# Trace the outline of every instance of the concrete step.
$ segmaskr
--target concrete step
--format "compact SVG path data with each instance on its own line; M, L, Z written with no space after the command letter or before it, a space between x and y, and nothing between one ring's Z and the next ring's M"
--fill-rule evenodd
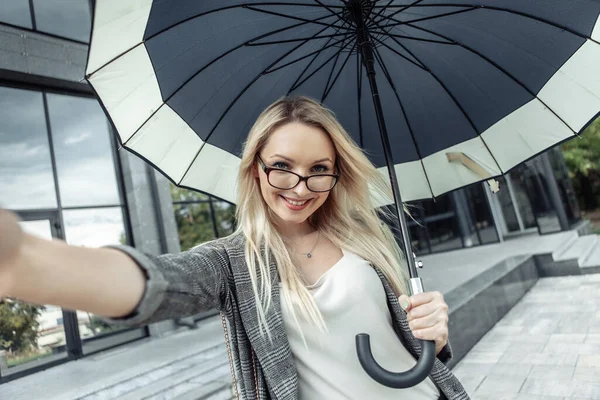
M139 396L143 393L132 393L132 399L155 400L204 400L214 395L227 389L231 386L231 380L228 360L226 363L218 366L213 366L209 369L201 372L197 371L195 375L190 378L190 374L182 374L183 376L173 376L170 381L155 385L156 393L149 396Z
M228 362L224 344L210 348L184 359L178 360L124 381L119 382L91 395L84 398L84 400L96 400L108 398L118 398L121 400L137 400L147 398L166 390L179 383L196 378L206 373L210 373L214 369Z
M174 400L231 400L234 396L232 389L231 379L221 379L203 384L199 387L194 388L183 394L172 399ZM160 397L160 399L164 399L164 397Z
M587 235L578 237L576 241L565 251L559 256L554 261L577 260L579 265L581 266L584 260L589 256L590 252L594 249L597 244L598 240L596 235Z
M596 238L596 243L587 256L580 265L582 269L583 268L589 268L600 267L600 240L598 235L588 235Z
M580 236L575 232L570 232L570 235L559 245L556 248L552 253L552 257L554 261L557 261L566 251L570 249L579 238Z

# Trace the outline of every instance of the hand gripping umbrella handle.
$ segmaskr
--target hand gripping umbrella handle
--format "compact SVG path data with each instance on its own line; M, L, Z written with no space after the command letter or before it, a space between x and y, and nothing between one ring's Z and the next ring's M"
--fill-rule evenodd
M370 345L370 335L362 333L356 336L356 345L358 358L364 370L371 378L385 386L399 389L411 387L416 385L425 379L431 372L435 359L435 341L421 341L422 348L422 352L416 365L411 369L405 372L396 373L387 370L380 366L373 357Z
M408 371L399 373L389 371L380 366L374 358L371 350L370 341L370 335L363 333L356 335L356 346L358 358L365 372L372 378L383 385L394 388L406 388L414 386L423 381L430 373L433 367L436 355L436 347L434 341L429 341L421 340L421 345L422 351L416 365ZM411 293L414 294L423 292L423 287L421 279L417 277L409 279Z

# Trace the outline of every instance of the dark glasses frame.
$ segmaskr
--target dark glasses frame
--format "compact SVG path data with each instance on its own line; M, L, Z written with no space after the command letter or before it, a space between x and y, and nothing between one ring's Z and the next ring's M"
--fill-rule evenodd
M275 188L282 190L290 190L294 188L304 181L306 182L306 186L309 191L317 193L323 193L331 191L339 181L340 174L318 174L306 176L303 176L291 171L279 168L269 167L263 161L260 156L257 156L263 170L267 176L267 180L270 185ZM270 178L270 171L279 171L295 175L299 178L298 182L291 187L287 188L279 187L272 184ZM322 176L334 178L334 182L330 189L326 190L319 191L313 190L309 187L308 180L313 177L324 177Z

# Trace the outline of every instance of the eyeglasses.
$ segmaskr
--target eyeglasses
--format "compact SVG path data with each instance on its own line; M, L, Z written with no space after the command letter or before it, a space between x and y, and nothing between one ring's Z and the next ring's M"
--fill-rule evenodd
M293 172L277 168L267 167L260 157L257 157L260 163L270 185L278 189L285 190L290 190L297 186L301 181L305 181L308 189L313 192L327 192L333 189L339 178L339 174L318 174L307 176L302 176Z

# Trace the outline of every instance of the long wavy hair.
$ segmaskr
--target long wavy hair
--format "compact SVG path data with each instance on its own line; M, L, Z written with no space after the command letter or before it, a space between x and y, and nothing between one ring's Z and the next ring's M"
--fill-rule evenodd
M326 330L324 321L317 307L274 224L274 214L262 197L259 181L254 172L257 167L257 156L267 142L272 132L285 124L296 122L323 129L332 140L336 153L336 164L341 177L324 204L309 217L310 224L335 245L351 251L369 262L388 279L397 295L408 293L405 259L388 226L380 219L375 202L377 198L392 199L389 182L373 165L336 119L333 113L314 100L306 97L284 97L272 104L260 115L251 129L244 146L238 180L238 193L236 214L238 225L236 233L245 235L245 255L257 304L259 323L262 332L268 332L267 315L272 303L271 295L272 285L280 280L283 287L282 294L291 305L291 316L298 324L298 316L315 324L319 329ZM274 261L277 266L278 277L271 276L269 264ZM292 301L290 293L295 294L297 301Z

